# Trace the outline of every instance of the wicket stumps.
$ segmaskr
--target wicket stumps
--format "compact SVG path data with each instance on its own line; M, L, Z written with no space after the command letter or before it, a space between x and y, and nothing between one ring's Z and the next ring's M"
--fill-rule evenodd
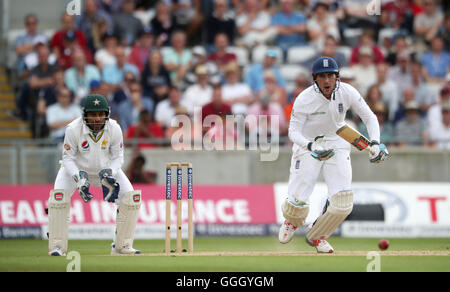
M177 231L176 240L177 238L176 252L179 253L183 252L182 245L182 170L183 166L187 166L187 176L188 184L187 183L188 194L188 252L193 253L193 177L193 169L191 163L183 162L182 163L176 162L166 164L166 226L165 249L166 254L171 252L170 244L171 246L171 201L172 167L176 167L177 171L176 173L177 177Z

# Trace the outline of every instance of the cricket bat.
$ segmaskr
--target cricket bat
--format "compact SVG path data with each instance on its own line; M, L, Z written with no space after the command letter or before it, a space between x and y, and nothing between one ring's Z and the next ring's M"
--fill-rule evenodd
M374 156L375 152L370 145L370 142L368 138L367 138L358 131L347 125L346 125L336 130L336 134L351 144L359 150L361 151L365 149L365 150L369 151Z

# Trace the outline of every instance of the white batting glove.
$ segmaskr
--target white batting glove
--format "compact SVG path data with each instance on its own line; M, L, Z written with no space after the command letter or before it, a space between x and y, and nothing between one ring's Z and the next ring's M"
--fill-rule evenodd
M389 153L385 145L383 144L381 144L377 141L372 141L370 147L374 150L375 154L370 156L370 158L369 158L371 163L379 163L385 160L389 155Z

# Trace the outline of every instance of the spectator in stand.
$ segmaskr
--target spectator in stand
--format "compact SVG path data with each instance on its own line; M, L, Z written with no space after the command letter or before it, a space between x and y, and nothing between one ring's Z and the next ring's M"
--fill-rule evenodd
M256 118L257 122L256 124L252 123L248 123L248 129L250 133L257 133L264 136L265 135L278 134L282 135L286 134L287 130L287 123L284 114L283 109L278 102L271 101L271 96L264 94L259 95L258 100L251 105L248 110L247 116L252 116ZM259 119L260 115L267 119L267 123L260 123L260 120L263 121L264 119ZM276 117L278 125L276 124L271 124L274 122L273 118ZM272 133L272 129L276 129L277 133Z
M347 83L351 85L356 88L358 87L358 83L357 85L355 78L355 73L352 67L343 67L338 71L340 71L339 73L340 81L343 82Z
M188 87L185 92L183 96L183 100L189 105L188 110L191 113L195 113L205 105L211 101L213 88L209 83L209 74L208 70L206 66L198 66L196 69L197 81L196 83Z
M352 49L352 50L350 58L350 65L354 65L360 62L359 57L360 56L359 51L361 47L367 47L371 48L373 57L373 62L376 64L383 62L385 62L385 58L381 50L380 49L374 42L373 30L368 29L370 30L365 30L361 36L360 35L359 45Z
M192 53L190 49L186 47L186 34L181 31L177 31L172 34L171 44L172 42L172 46L163 52L163 62L166 68L170 73L171 83L178 85L181 83L190 67L190 63L192 58Z
M118 44L118 37L111 32L108 32L103 36L102 41L103 45L102 46L95 54L95 63L99 70L102 71L104 67L112 65L115 65L117 61L116 58L116 51Z
M311 18L309 18L307 25L307 30L309 38L314 46L319 50L323 50L325 46L325 42L328 35L332 36L336 41L340 41L340 35L339 31L337 18L333 14L329 13L329 8L327 4L322 2L317 2L313 9L313 14Z
M444 84L447 72L450 72L450 53L444 50L444 44L443 40L441 36L434 36L431 41L431 49L423 54L421 58L421 62L425 70L425 79L429 82Z
M138 121L128 127L126 131L125 137L128 139L164 139L164 132L162 128L158 123L153 120L153 117L149 111L145 109L140 111ZM144 142L146 143L140 143L136 146L141 149L144 148L154 148L163 145L159 144Z
M97 3L99 7L99 9L101 9L108 13L108 14L112 15L116 14L120 12L123 1L124 0L97 0Z
M34 47L33 51L29 52L24 58L24 71L22 71L22 75L20 77L24 78L28 76L29 72L35 67L38 65L38 62L37 47L41 45L47 45L46 37L42 36L34 38L34 44L33 42ZM57 63L57 59L55 55L56 54L51 53L49 56L48 62L53 65Z
M266 95L270 96L271 100L269 101L278 103L282 108L286 105L287 101L287 93L285 89L277 84L276 81L276 77L274 73L270 70L266 70L265 72L264 70L264 79L265 87L262 88L258 93L259 96Z
M414 18L412 5L409 0L392 0L394 1L389 1L382 4L380 9L385 12L389 17L389 23L392 24L392 27L398 30L402 29L407 31L409 34L413 34L413 18Z
M74 49L78 47L84 50L86 54L88 62L92 64L92 55L88 49L86 39L84 33L80 30L76 29L75 24L74 16L64 13L61 18L62 25L61 29L56 32L53 36L51 42L52 51L57 57L59 64L63 69L67 69L72 66L71 61L71 56Z
M271 25L271 16L269 12L265 10L262 4L256 0L246 0L244 4L244 11L237 16L236 23L239 36L237 40L239 44L248 48L251 48L257 45L264 45L273 42L278 33L277 29Z
M412 84L411 73L411 59L409 54L407 51L403 51L397 53L396 60L396 65L389 68L387 75L387 79L392 81L398 85L400 95L402 94L405 88L410 84Z
M436 128L442 119L442 108L446 105L450 104L450 88L447 84L447 86L445 86L440 90L438 102L430 107L429 109L427 118L430 128Z
M204 141L206 142L205 147L216 147L220 149L224 147L234 147L237 136L235 133L235 128L228 127L226 121L226 117L231 114L231 107L222 101L222 88L219 86L215 86L213 90L211 103L206 104L202 109L202 122L204 137Z
M363 97L367 94L368 88L376 82L377 77L376 66L374 62L374 58L373 51L370 47L363 46L358 50L359 54L358 58L359 62L351 67L355 74L355 78L358 85L357 89Z
M123 102L127 100L131 100L131 93L130 89L131 85L139 81L137 79L135 76L132 72L129 71L124 73L124 79L123 83L119 86L115 92L113 92L112 98L110 103L111 111L111 115L114 116L119 116L118 109L119 105Z
M103 41L105 36L113 33L113 26L109 26L108 22L106 21L102 18L101 17L98 21L94 23L93 42L95 49L94 56L97 51L103 47Z
M438 101L438 95L432 92L428 84L425 80L424 75L424 71L422 65L418 62L413 61L411 67L411 82L410 86L415 92L415 100L417 101L422 112L427 113L430 107Z
M427 146L429 134L428 135L426 122L420 116L420 111L419 106L416 101L411 101L405 104L405 117L398 122L395 127L396 137L397 142L399 147L410 146Z
M222 73L224 72L224 68L231 63L237 63L237 58L235 54L233 53L228 52L227 49L229 46L229 41L226 33L218 33L215 38L214 44L215 46L215 52L210 54L208 57L208 60L214 63L215 63L218 68Z
M142 97L142 91L140 83L134 80L129 86L130 98L120 103L117 108L120 125L123 131L126 132L129 126L138 122L140 114L142 110L146 110L150 113L153 113L154 105L151 99Z
M169 4L162 0L156 4L156 10L155 17L151 20L150 24L154 32L155 38L155 46L159 47L164 46L171 46L171 41L173 32L174 32L178 29L178 25L175 17L171 12L171 8Z
M405 51L409 52L409 45L405 35L403 34L399 34L393 37L394 38L393 42L394 44L392 49L387 52L386 61L389 64L393 66L396 65L397 58L397 54L400 52Z
M121 11L113 16L114 28L114 32L118 35L120 43L125 46L131 46L136 40L140 31L142 31L143 27L142 22L136 17L133 14L135 10L135 0L123 0L121 7Z
M301 64L305 67L308 68L312 68L312 65L315 60L320 57L324 56L333 58L336 62L338 64L339 68L345 67L348 65L348 61L346 57L343 53L337 51L337 47L339 44L337 40L333 37L333 36L330 35L326 36L324 46L322 51L317 53L316 55L312 57L308 60Z
M378 104L381 102L382 102L382 94L378 84L372 84L368 89L367 93L365 97L365 100L369 107L372 109Z
M441 109L441 122L434 124L429 128L430 138L433 144L437 146L437 148L444 150L450 150L450 103L446 103Z
M86 39L87 45L93 55L99 46L95 43L100 33L98 24L104 20L111 29L113 27L113 23L112 19L108 13L99 8L95 0L84 0L84 10L82 14L75 17L76 28L83 32Z
M394 124L395 125L406 116L406 105L410 102L415 102L419 108L418 110L421 117L425 118L425 113L421 111L419 106L416 100L414 89L410 87L406 87L403 91L403 97L401 101L397 107L397 111L396 111L393 122Z
M131 183L149 184L153 184L156 182L156 178L157 176L155 172L143 170L146 163L145 157L141 154L140 153L136 153L133 157L127 169L126 174L129 179Z
M271 19L271 25L276 27L277 31L277 35L275 39L275 44L282 49L285 57L288 49L293 46L298 46L306 44L306 36L307 28L306 30L307 19L303 13L294 11L294 0L280 0L281 11L274 14Z
M394 143L395 139L395 130L392 124L388 119L388 111L385 104L381 101L372 105L371 109L376 116L379 124L380 130L380 140L387 145ZM360 132L367 137L369 136L367 129L364 123L360 121L359 126Z
M300 73L295 79L295 86L292 92L288 92L288 99L287 104L283 107L284 111L286 120L289 123L293 106L293 105L297 97L300 93L311 85L310 81L308 80L308 76L304 73Z
M73 66L65 71L65 82L67 86L75 95L74 100L74 104L80 104L81 99L88 95L90 91L90 84L92 80L101 80L101 76L99 71L95 65L87 64L85 54L81 49L78 49L73 52L72 60L73 58Z
M368 15L367 10L368 12L368 2L365 0L342 0L342 5L344 10L345 16L344 22L346 27L357 28L372 28L376 25L377 19L377 15Z
M127 62L127 58L124 46L118 46L115 51L116 64L103 67L102 73L102 77L103 81L110 85L110 91L114 92L120 85L124 79L124 74L129 71L132 72L137 79L139 78L139 71L137 67Z
M238 115L246 115L249 106L253 100L253 94L251 89L249 85L241 81L240 74L240 69L236 63L232 63L225 67L225 83L222 88L222 95L224 102L230 106L233 114Z
M208 51L213 51L213 47L215 44L216 36L220 33L225 33L230 44L234 44L235 35L236 31L236 25L235 21L231 12L228 8L228 0L216 0L214 3L214 10L212 14L207 17L205 25L206 40L206 44L208 48Z
M185 31L186 33L189 44L191 46L198 44L201 40L201 35L199 32L204 18L202 13L201 0L178 0L176 1L172 1L172 14L175 16L177 25L179 26L179 29Z
M439 29L443 23L444 15L442 11L438 8L436 4L436 0L424 0L424 4L425 10L424 12L417 15L414 19L414 32L416 37L419 37L426 42L430 42L437 34Z
M141 75L142 79L141 79L144 95L152 98L156 106L160 101L157 97L167 96L171 82L169 72L165 68L163 64L163 58L161 52L158 50L153 50L150 55L149 59ZM158 88L158 91L164 91L156 93L156 88Z
M251 87L253 92L256 93L260 91L265 85L263 75L265 70L271 70L275 75L277 80L277 84L282 87L286 88L286 83L277 67L276 66L277 52L273 50L267 50L262 63L256 63L251 65L248 70L244 77L244 81Z
M155 120L166 130L171 127L172 119L175 117L177 109L183 108L188 116L187 109L189 106L181 97L181 93L179 89L175 86L171 86L169 90L169 94L167 99L163 100L156 106L155 113Z
M138 68L140 75L143 72L145 65L148 61L150 55L153 48L153 33L151 27L146 27L141 31L140 31L138 40L135 43L133 47L130 52L128 62L134 65Z
M377 78L376 83L379 87L382 95L382 101L387 105L388 111L388 120L391 121L394 119L394 116L400 101L400 91L398 85L393 81L388 78L387 77L389 66L387 63L381 63L377 65Z
M60 68L56 68L53 74L54 85L49 86L45 87L41 93L40 93L43 98L39 99L37 107L41 109L44 113L48 105L56 104L56 96L58 91L62 88L66 88L66 85L64 81L64 71ZM17 100L17 112L12 113L23 120L28 120L29 115L29 111L27 110L28 102L31 94L31 90L28 82L26 81L20 89L19 94ZM50 66L55 64L52 64L49 62Z
M37 15L33 14L27 14L24 19L26 30L25 34L17 37L15 41L15 50L17 57L16 69L19 76L23 74L26 68L25 65L25 57L30 53L35 51L36 40L45 43L47 42L47 38L43 35L38 33L38 27L39 23Z
M219 86L214 86L213 89L211 102L210 102L206 104L202 107L202 124L204 123L205 119L209 116L214 115L218 116L225 121L226 116L232 114L231 107L223 101L222 91L223 91L221 87Z
M76 118L81 117L82 113L80 106L72 103L72 95L71 91L67 88L60 88L57 94L57 103L51 105L47 108L46 113L46 121L50 131L49 137L55 142L63 142L65 133L65 127Z
M209 80L210 83L216 83L220 82L222 78L222 74L219 70L215 62L209 60L206 50L203 46L196 46L192 48L192 57L188 71L185 75L183 82L180 88L184 89L196 83L197 81L196 69L200 66L206 66L208 70Z
M55 84L54 75L58 68L57 65L51 65L48 61L50 53L48 46L42 44L37 47L38 61L38 65L30 71L28 82L25 86L24 93L27 97L26 102L27 114L30 124L30 128L34 138L38 138L45 137L45 133L41 132L46 125L40 121L39 116L45 115L45 106L55 102L48 100L48 91L52 89Z
M444 23L440 30L439 31L439 35L442 36L444 43L444 50L448 52L450 52L450 11L448 11L445 16Z

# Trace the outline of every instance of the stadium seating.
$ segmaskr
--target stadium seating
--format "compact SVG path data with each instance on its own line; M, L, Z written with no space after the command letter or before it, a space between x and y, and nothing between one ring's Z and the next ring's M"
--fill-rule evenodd
M272 50L276 51L278 57L276 61L276 65L281 65L283 62L283 57L282 59L283 53L281 49L282 48L277 47L260 45L255 47L252 50L252 62L255 63L261 63L267 50Z
M287 63L292 64L298 64L306 61L313 57L313 56L317 54L317 49L311 46L296 46L289 48L287 52Z

